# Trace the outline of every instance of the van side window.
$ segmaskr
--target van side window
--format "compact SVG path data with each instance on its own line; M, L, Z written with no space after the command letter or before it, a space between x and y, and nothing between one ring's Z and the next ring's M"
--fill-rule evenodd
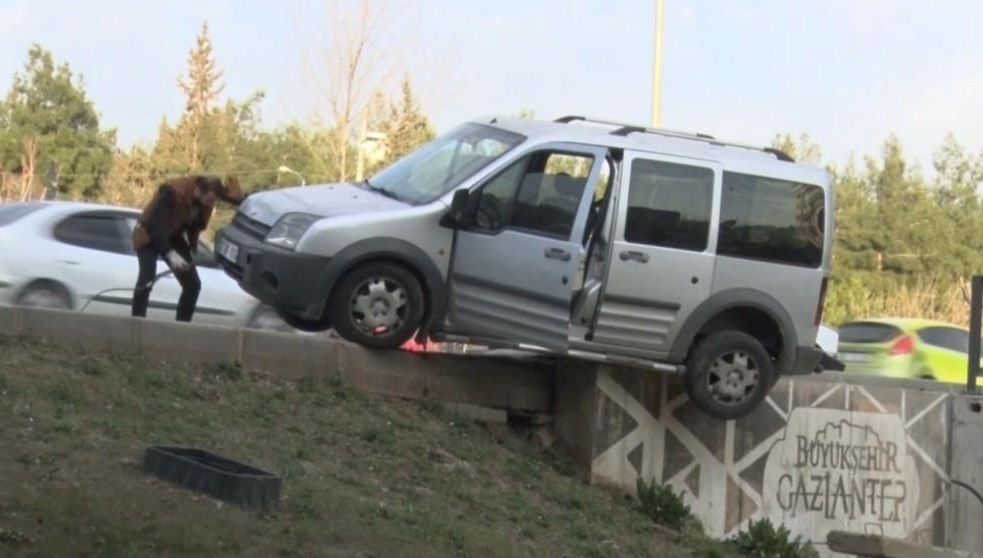
M574 221L582 199L594 160L593 156L552 152L536 152L520 159L498 174L482 188L474 223L477 229L493 232L508 228L565 239L570 237Z
M723 189L717 254L722 255L805 267L818 268L822 262L824 239L824 191L818 186L725 171L723 178Z
M705 251L708 243L714 174L712 169L636 158L631 164L627 214L625 224L624 237L626 242L695 251Z

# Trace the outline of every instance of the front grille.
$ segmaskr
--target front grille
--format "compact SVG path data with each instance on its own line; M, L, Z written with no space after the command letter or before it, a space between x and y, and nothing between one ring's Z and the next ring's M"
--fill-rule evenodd
M232 224L236 227L253 237L260 239L264 239L271 229L271 227L261 223L241 213L237 212L233 220Z

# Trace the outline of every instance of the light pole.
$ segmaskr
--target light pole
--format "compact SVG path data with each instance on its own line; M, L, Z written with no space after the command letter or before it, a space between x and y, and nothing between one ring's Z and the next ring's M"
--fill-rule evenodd
M301 186L306 186L306 181L304 177L298 172L282 164L278 169L278 173L289 173L295 175L301 179Z
M663 0L656 0L655 19L654 53L653 70L652 95L652 111L651 115L653 127L658 128L661 123L662 54L663 32Z

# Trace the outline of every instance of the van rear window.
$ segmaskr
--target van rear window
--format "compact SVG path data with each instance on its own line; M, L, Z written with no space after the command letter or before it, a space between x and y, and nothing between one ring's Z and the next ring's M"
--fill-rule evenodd
M37 203L15 203L7 205L0 205L0 227L9 225L43 207L43 204Z
M819 267L822 262L825 232L825 198L823 189L818 186L730 172L723 174L723 189L717 253L721 255L813 268Z
M843 325L839 330L839 341L847 343L883 343L891 340L903 334L902 330L892 325L868 322L855 322Z

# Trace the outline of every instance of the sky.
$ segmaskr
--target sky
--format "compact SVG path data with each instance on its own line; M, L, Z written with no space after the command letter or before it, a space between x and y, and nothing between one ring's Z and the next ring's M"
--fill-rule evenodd
M842 165L852 156L877 155L889 134L898 135L907 153L930 175L933 154L949 132L973 154L983 151L983 36L977 27L983 19L983 3L972 0L800 0L665 0L662 126L697 131L731 140L767 144L777 132L806 133L821 147L824 159ZM183 97L175 84L203 21L207 19L228 98L240 99L263 89L262 119L269 126L310 118L320 107L309 85L324 82L321 66L310 63L314 46L331 40L327 14L346 1L182 0L136 2L132 0L0 0L0 91L5 91L36 41L81 75L106 127L117 127L120 145L151 144L163 116L173 120L183 111ZM390 68L411 75L438 133L472 117L531 109L542 119L571 113L648 124L651 104L655 0L390 0L387 32L378 35L380 47L391 50Z

